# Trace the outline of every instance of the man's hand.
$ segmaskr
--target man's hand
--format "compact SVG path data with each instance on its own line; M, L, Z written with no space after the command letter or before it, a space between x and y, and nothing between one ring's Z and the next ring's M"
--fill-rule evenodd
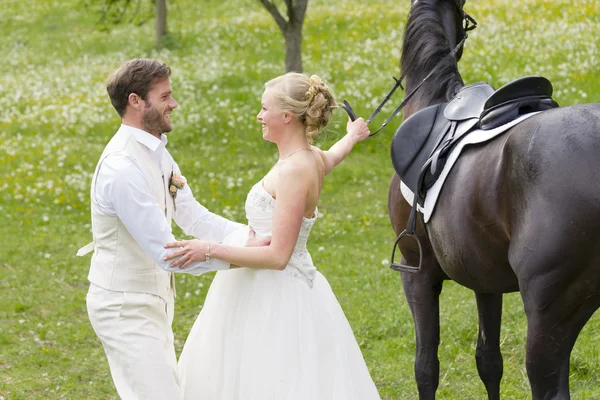
M266 246L270 245L271 241L271 237L257 238L256 239L256 234L252 227L249 227L249 231L248 238L246 243L246 247L259 247Z

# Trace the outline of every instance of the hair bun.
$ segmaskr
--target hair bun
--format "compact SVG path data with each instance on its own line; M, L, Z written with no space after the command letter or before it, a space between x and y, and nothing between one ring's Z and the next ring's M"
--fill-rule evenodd
M305 95L306 99L310 101L316 95L318 91L316 87L310 85Z
M324 84L320 77L316 75L312 75L309 79L308 85L308 89L305 95L306 99L310 101L312 99L324 88Z

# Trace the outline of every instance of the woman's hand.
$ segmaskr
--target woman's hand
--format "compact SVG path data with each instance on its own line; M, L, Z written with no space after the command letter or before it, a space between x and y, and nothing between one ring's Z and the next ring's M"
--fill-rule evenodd
M256 234L254 230L250 225L249 227L249 232L246 244L246 247L257 247L266 246L270 245L271 241L271 237L264 237L256 238Z
M195 239L193 240L186 240L168 243L163 247L170 249L177 249L164 258L167 260L175 260L169 265L173 267L179 267L180 269L184 269L192 263L197 262L205 261L208 247L210 242Z
M361 141L365 139L370 136L370 131L367 124L363 118L359 118L354 121L348 120L347 127L347 132L352 139L355 140L355 143Z

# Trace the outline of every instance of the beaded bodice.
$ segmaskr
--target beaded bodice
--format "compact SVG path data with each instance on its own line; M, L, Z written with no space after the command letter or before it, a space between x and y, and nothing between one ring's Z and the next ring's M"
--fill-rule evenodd
M264 236L272 236L273 217L275 204L275 199L263 188L262 180L255 184L248 194L245 205L246 214L248 221L248 225L254 229L257 235ZM316 209L314 218L303 218L301 227L292 256L285 271L290 275L303 280L311 287L316 273L316 269L313 264L311 257L306 248L307 241L311 230L318 217L318 213Z

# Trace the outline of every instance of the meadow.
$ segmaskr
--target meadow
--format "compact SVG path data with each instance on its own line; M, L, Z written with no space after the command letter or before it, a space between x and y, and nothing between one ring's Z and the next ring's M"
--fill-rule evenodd
M254 0L176 0L169 3L169 34L165 46L156 48L152 24L115 26L107 32L98 29L98 15L77 0L2 0L0 19L0 227L0 399L117 399L104 354L89 324L85 306L89 257L75 258L76 250L90 241L89 185L100 153L121 122L109 102L104 83L108 74L125 60L135 57L154 57L169 64L173 71L171 82L180 107L172 114L174 130L169 136L169 147L200 202L216 213L244 223L244 199L249 188L267 172L277 156L275 147L263 141L257 118L264 81L284 72L283 38L271 16ZM394 237L387 214L387 190L393 170L389 157L390 140L400 121L400 116L383 131L359 144L347 160L327 178L319 205L320 215L308 245L318 268L328 279L349 320L383 400L418 398L413 376L414 340L412 320L403 292L399 274L388 268ZM466 84L484 80L496 87L523 75L542 75L554 82L554 98L562 105L600 101L600 6L596 0L470 0L464 7L480 24L470 35L459 67ZM329 83L338 99L348 99L359 115L368 116L399 75L400 45L410 1L368 0L310 0L304 27L303 58L305 72L318 74ZM470 291L448 281L442 290L439 399L485 399L485 389L478 376L474 360L477 326L475 299ZM519 294L505 295L501 338L504 366L501 394L503 399L530 399L524 358L526 322ZM600 399L600 315L596 314L582 331L571 358L571 389L573 399ZM198 277L178 275L174 329L178 354L200 309L214 274ZM346 117L341 110L316 144L325 149L344 134ZM379 125L401 99L400 92L371 126Z

